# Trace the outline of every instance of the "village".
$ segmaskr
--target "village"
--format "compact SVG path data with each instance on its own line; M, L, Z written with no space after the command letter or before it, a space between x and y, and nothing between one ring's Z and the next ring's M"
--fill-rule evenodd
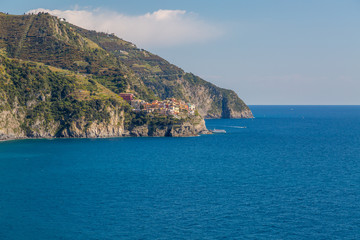
M172 115L177 116L182 113L193 115L195 115L195 105L173 98L168 99L161 101L156 100L151 103L139 99L135 99L134 94L130 93L120 93L121 97L130 104L135 112L142 112L150 113L154 112L165 115Z

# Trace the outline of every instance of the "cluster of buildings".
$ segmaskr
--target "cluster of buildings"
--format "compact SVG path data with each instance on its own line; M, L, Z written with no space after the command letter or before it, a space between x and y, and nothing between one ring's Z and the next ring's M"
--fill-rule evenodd
M161 101L156 100L151 103L138 99L134 99L134 95L130 93L122 93L119 95L133 107L133 111L139 112L142 111L149 113L156 112L165 115L178 115L181 113L185 113L193 115L195 114L195 105L194 105L190 103L185 103L184 101L175 99L175 98L168 99Z

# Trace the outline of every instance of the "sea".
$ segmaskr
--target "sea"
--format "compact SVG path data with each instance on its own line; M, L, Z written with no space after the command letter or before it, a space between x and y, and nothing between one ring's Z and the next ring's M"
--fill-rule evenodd
M0 240L63 239L270 239L360 239L360 106L251 106L255 119L229 119L205 120L209 129L224 129L228 133L182 138L142 138L23 140L0 142Z

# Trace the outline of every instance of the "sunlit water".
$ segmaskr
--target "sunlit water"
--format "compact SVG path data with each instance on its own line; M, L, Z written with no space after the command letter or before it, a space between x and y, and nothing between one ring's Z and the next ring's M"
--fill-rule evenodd
M252 106L256 118L251 120L207 120L208 128L225 129L228 133L188 138L143 138L31 140L0 142L0 239L309 239L360 239L360 106Z

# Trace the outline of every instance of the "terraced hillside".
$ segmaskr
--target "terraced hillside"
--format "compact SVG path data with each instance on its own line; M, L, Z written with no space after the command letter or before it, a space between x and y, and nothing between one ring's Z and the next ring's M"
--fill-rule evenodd
M95 31L91 31L71 25L73 29L80 34L90 39L106 50L113 54L125 65L135 72L139 76L146 86L154 92L158 96L163 99L171 97L179 98L196 104L199 110L200 114L206 118L252 118L252 113L248 107L237 95L234 91L220 88L212 84L193 74L184 72L182 69L170 63L164 59L145 50L138 48L133 44L117 37L112 34L99 33Z
M113 92L118 93L126 91L135 93L137 97L148 101L173 97L181 99L196 104L199 112L204 118L229 118L252 117L251 112L244 102L233 91L220 88L190 73L186 73L181 69L169 63L165 60L145 50L139 49L133 44L110 34L100 33L83 29L68 23L48 14L41 13L36 15L12 15L0 14L0 48L5 49L8 57L38 62L77 73L91 75L92 79Z

